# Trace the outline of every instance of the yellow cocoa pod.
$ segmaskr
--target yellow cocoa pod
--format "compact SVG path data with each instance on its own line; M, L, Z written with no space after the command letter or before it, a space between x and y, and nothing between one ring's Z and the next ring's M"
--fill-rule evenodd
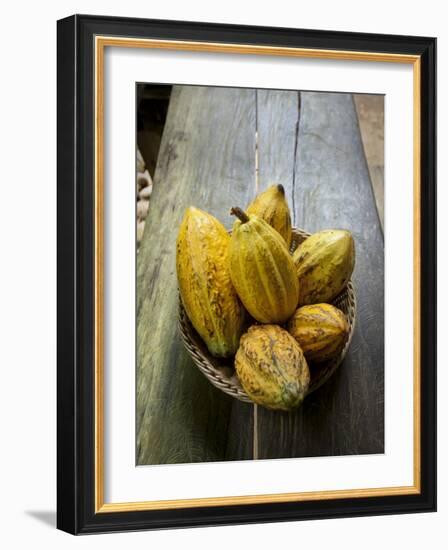
M300 293L299 304L308 304L330 302L344 289L352 274L355 262L355 250L353 237L349 231L343 230L324 230L309 236L297 249L292 256L296 267L300 285Z
M288 323L288 331L296 340L299 344L308 362L323 362L334 358L338 356L342 350L349 332L349 326L346 318L343 312L330 304L323 303L300 307L294 314Z
M253 325L241 338L239 348L235 357L235 366L236 372L243 388L251 400L258 404L271 409L289 410L300 405L308 390L310 379L310 373L306 360L300 347L292 336L285 330L276 325Z
M283 237L289 250L292 238L291 225L291 217L289 207L285 197L285 191L283 185L279 184L270 186L268 189L261 193L251 202L245 211L249 215L255 215L267 222L272 227Z
M230 237L223 225L213 216L197 208L189 207L186 212L178 232L176 252L176 261L177 275L181 299L189 319L207 346L211 354L218 357L226 357L234 355L238 347L244 324L245 316L244 309L231 282L228 263Z
M281 323L286 321L295 310L298 302L299 285L294 263L283 238L268 223L254 215L248 216L239 208L233 208L230 212L239 218L234 225L230 245L230 275L237 292L245 307L252 317L261 323Z

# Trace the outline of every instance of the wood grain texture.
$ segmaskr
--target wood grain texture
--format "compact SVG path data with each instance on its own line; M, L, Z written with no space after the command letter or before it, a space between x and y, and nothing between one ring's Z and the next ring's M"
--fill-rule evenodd
M137 328L137 463L143 464L308 456L377 453L384 450L384 406L383 239L361 141L352 95L285 91L187 87L174 87L155 176L154 189L142 244L138 257ZM232 222L228 209L235 205L246 206L254 196L257 186L260 191L275 182L283 184L292 210L293 224L311 232L326 228L347 228L353 232L357 250L357 260L354 278L358 301L357 325L351 348L342 366L328 384L307 398L300 409L291 413L271 412L259 406L256 438L254 432L254 407L230 398L214 388L200 373L184 350L177 331L177 290L174 247L177 230L186 207L193 204L214 214L230 229ZM255 178L255 146L258 150L258 187ZM254 439L259 441L254 453Z
M247 203L254 184L255 114L254 91L217 88L185 87L174 87L163 137L143 240L138 256L137 271L137 464L194 462L225 459L227 451L227 436L232 409L241 406L210 385L198 370L183 347L177 328L178 295L175 268L175 243L178 229L185 210L190 204L211 212L231 228L232 220L229 212L231 205Z
M259 191L263 191L270 185L274 183L281 183L285 189L285 195L292 211L292 219L294 215L293 183L295 171L295 163L299 117L299 93L294 91L257 90L257 131L258 137L257 141L259 174Z
M256 108L258 173L257 181L253 191L263 191L273 183L282 183L285 189L285 194L289 204L293 205L293 185L299 113L299 93L294 91L264 90L258 89L255 94ZM253 437L254 421L254 406L244 403L240 403L232 409L232 417L229 427L229 438L227 454L227 458L243 459L252 458L260 452L260 443L255 440L255 450ZM263 437L256 421L258 439L262 436L265 440L268 433ZM248 427L250 427L250 438L248 434Z
M384 271L383 238L367 169L352 97L348 94L307 93L300 93L300 110L295 171L293 186L295 209L295 224L310 232L328 228L346 228L353 232L356 245L356 265L353 277L358 299L357 323L351 347L345 360L330 382L306 399L301 408L291 413L275 413L259 408L259 450L260 458L379 453L384 451Z

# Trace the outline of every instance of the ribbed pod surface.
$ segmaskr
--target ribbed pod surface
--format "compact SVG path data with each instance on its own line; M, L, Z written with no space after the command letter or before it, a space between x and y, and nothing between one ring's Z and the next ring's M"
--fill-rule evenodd
M339 355L342 350L349 331L349 327L344 313L337 308L329 304L322 303L311 305L303 306L296 311L288 323L288 331L296 340L299 344L307 360L311 362L321 362L329 360Z
M239 209L233 209L234 214L237 210L242 214L241 218L246 221L237 220L234 225L230 245L230 272L232 281L240 298L248 312L260 323L281 323L286 321L296 309L299 293L299 284L293 260L289 253L284 240L276 231L263 220L254 215L247 216Z
M296 268L300 286L300 297L299 301L300 305L326 302L331 302L342 290L349 280L353 271L355 262L355 251L353 238L350 232L345 230L324 230L310 236L300 245L294 253L293 257Z
M290 410L300 405L306 394L309 386L310 376L308 365L300 347L291 335L285 330L276 325L253 325L241 338L239 348L235 358L235 368L239 379L244 389L248 395L255 403L271 409Z
M178 234L176 249L176 268L181 299L189 319L214 356L224 357L231 356L236 352L243 329L245 315L244 310L230 279L229 264L228 260L230 237L223 225L211 215L197 208L189 207L186 212Z
M271 186L255 198L246 209L247 215L255 215L267 222L272 227L282 236L285 241L288 248L290 247L292 235L291 228L291 217L289 207L285 197L285 192L282 184L276 184Z

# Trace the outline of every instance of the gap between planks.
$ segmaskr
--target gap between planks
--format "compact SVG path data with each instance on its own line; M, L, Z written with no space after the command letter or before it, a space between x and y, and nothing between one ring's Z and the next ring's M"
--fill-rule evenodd
M293 220L295 224L295 197L296 169L295 169L298 144L298 138L300 121L301 107L301 94L298 90L298 111L295 132L294 155L292 192ZM254 180L255 186L255 196L257 196L259 192L259 154L258 131L258 90L255 89L255 153L255 176ZM253 404L253 459L256 460L259 458L259 444L258 421L258 408L257 404Z

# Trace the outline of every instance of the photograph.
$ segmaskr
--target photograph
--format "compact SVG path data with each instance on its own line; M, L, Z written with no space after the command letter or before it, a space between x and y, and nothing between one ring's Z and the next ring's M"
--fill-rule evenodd
M446 431L448 368L437 368L448 326L448 246L448 184L447 147L443 99L448 93L448 28L442 2L405 4L379 0L366 9L355 0L291 3L210 2L205 0L151 2L24 2L4 3L1 103L2 159L2 333L1 358L2 458L2 545L5 549L96 550L137 547L161 550L275 550L284 544L310 549L379 550L439 550L448 526L448 438L438 436Z
M58 528L73 534L346 517L433 511L436 505L435 354L435 119L436 40L431 37L132 18L74 15L58 22Z
M384 224L384 95L312 90L257 89L140 82L136 84L136 459L136 466L211 462L384 454Z

